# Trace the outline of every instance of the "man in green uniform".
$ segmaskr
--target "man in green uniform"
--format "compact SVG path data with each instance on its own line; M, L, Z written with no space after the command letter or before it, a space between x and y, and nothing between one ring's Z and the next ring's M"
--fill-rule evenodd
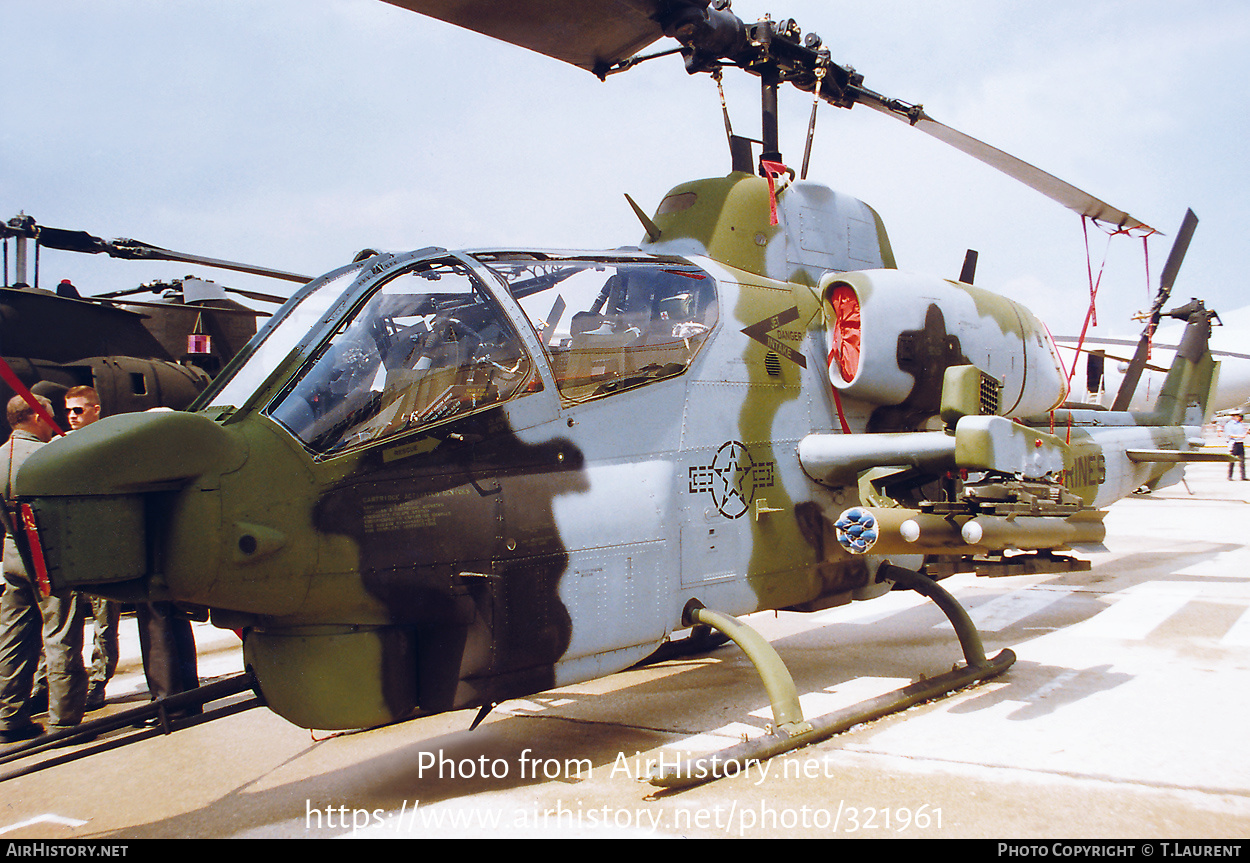
M8 402L7 417L13 432L0 451L0 480L3 484L5 536L3 550L4 593L0 600L0 744L32 739L43 733L43 728L31 718L30 703L32 684L41 649L46 653L49 696L49 731L56 731L77 725L83 717L88 680L82 658L85 603L71 591L45 597L24 566L15 539L14 481L21 463L56 434L55 428L19 395ZM51 405L45 398L34 396L51 417Z
M89 670L89 686L87 698L87 710L94 710L103 707L106 701L106 685L114 674L119 658L119 628L120 604L97 596L89 599L92 613L94 634L91 666ZM77 430L93 423L101 418L101 406L97 391L91 386L75 386L65 393L66 416L71 430Z

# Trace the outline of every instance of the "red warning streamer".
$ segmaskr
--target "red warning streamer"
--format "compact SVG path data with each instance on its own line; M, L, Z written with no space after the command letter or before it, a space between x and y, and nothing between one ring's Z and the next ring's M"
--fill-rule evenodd
M0 358L0 377L16 394L21 396L33 410L36 415L40 417L52 427L58 436L64 435L64 431L60 429L54 419L43 407L3 358Z
M777 215L776 196L775 178L785 174L793 176L794 172L782 163L770 161L761 160L760 164L768 183L770 200L770 225L775 226L779 223Z
M1093 271L1089 240L1088 228L1090 221L1099 226L1098 221L1082 215L1082 224L1087 260L1087 275L1089 282L1090 302L1080 334L1073 363L1067 374L1067 381L1069 392L1071 388L1071 380L1079 360L1088 329L1092 325L1097 327L1096 306L1096 297L1105 267L1111 239L1118 235L1132 235L1132 229L1117 228L1108 231L1108 241L1096 278ZM1144 252L1146 256L1147 281L1149 282L1149 264L1147 239L1153 231L1142 236Z
M1071 392L1071 380L1079 362L1088 328L1092 322L1096 326L1096 296L1106 262L1106 251L1096 280L1093 274L1092 257L1090 253L1088 229L1089 222L1093 221L1095 225L1099 225L1098 221L1082 215L1082 225L1086 251L1088 276L1090 289L1090 304L1078 341L1071 368L1067 370L1066 387L1067 392ZM1145 233L1141 234L1148 292L1150 284L1149 246L1147 241L1152 234L1157 233L1152 229L1146 228ZM1132 235L1133 229L1116 228L1108 232L1108 249L1111 237L1121 234ZM1067 421L1066 442L1071 444L1072 416L1069 410ZM1051 433L1054 434L1054 410L1050 414Z

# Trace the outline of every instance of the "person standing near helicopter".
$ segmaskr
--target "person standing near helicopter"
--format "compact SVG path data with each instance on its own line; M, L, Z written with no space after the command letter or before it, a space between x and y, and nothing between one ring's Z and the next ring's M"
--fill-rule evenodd
M195 688L198 684L197 655L190 621L167 603L137 603L136 612L143 666L153 700ZM92 607L95 620L95 639L93 648L90 684L87 696L87 709L103 707L106 700L105 688L116 668L119 653L118 634L120 611L118 603L100 598L92 598ZM71 430L78 430L97 421L102 413L98 392L91 386L76 386L67 391L65 397L66 412Z
M1224 427L1224 433L1229 445L1229 451L1234 459L1229 463L1228 478L1231 482L1233 478L1234 461L1240 465L1240 477L1241 481L1246 481L1245 444L1247 430L1242 413L1234 413Z
M118 664L120 607L117 602L99 597L90 597L93 620L93 647L86 704L87 710L94 710L104 707L106 700L106 687ZM67 418L71 430L78 430L97 421L101 416L101 406L97 391L91 386L74 386L66 392L64 399Z
M13 481L23 461L59 432L50 422L52 403L39 395L30 398L42 408L42 413L21 395L12 397L7 406L7 418L13 432L0 451L0 469L4 477L4 591L0 603L0 743L12 743L41 736L45 729L31 718L32 685L42 648L47 660L50 731L56 731L79 725L85 709L87 677L82 658L82 646L85 605L77 594L67 592L45 596L23 564L16 540L16 522L13 502Z

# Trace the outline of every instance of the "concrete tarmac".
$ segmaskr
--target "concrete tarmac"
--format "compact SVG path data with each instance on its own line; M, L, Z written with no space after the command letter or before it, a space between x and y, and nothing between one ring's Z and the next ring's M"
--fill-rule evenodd
M1223 465L1194 465L1185 484L1119 503L1108 514L1107 551L1091 555L1092 572L988 578L959 575L943 581L978 623L989 655L1010 646L1019 659L1004 676L694 789L661 793L641 780L652 765L763 733L772 716L761 683L746 658L732 646L503 704L474 732L469 710L338 736L299 729L261 708L0 783L0 837L105 840L153 837L718 837L1243 839L1250 836L1250 752L1245 742L1250 666L1250 483L1226 481ZM814 614L764 613L746 619L773 643L795 676L806 716L814 717L947 669L962 658L952 630L939 609L913 593L899 593ZM197 631L203 677L228 675L242 667L236 636L200 626ZM132 636L106 711L117 711L146 698Z

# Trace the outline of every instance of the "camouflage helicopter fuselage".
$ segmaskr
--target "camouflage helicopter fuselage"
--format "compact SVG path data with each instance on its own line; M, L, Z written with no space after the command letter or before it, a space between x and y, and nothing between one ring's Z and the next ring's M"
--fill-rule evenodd
M877 575L883 561L913 569L1020 549L1048 551L1099 538L1073 514L1178 475L1167 454L1187 451L1186 428L1200 422L1214 369L1201 351L1185 362L1155 415L1055 413L1067 391L1046 330L1022 306L969 285L897 272L882 223L868 206L812 184L795 183L773 195L763 179L737 174L674 188L655 214L656 235L637 249L595 253L430 249L368 258L314 281L286 305L190 411L110 417L42 449L25 464L16 485L38 524L37 543L52 584L132 600L164 600L210 611L214 623L243 632L245 656L269 707L295 723L323 729L363 727L423 714L488 704L623 670L690 625L691 604L733 615L778 608L809 610L880 595L893 585ZM943 521L917 541L896 534L865 553L843 541L838 513L858 505L893 518ZM961 394L967 369L994 394L989 407ZM973 521L993 539L952 535ZM1008 421L1006 415L1045 415L1031 424Z

